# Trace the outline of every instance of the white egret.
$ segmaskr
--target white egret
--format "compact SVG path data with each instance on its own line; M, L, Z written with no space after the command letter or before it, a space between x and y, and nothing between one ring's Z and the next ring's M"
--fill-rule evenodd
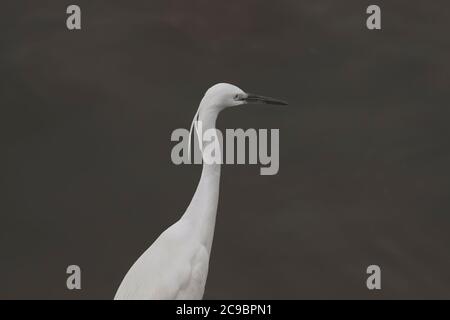
M219 194L220 170L220 164L208 164L204 161L200 180L192 200L183 216L174 224L164 231L133 265L124 278L115 296L115 300L126 299L202 299L204 292L208 271L209 261L214 232ZM204 130L211 129L215 130L217 115L225 108L251 103L260 103L280 105L286 105L287 103L271 98L246 93L234 85L222 83L213 86L207 91L202 100L191 126L191 133L197 121L201 121ZM210 143L202 142L203 149Z

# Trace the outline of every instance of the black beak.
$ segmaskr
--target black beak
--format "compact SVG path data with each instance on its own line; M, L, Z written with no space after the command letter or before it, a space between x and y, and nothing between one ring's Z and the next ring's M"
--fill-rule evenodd
M284 101L276 99L269 97L262 96L249 93L246 93L242 98L242 100L247 102L248 103L259 103L263 104L280 105L288 105L288 103Z

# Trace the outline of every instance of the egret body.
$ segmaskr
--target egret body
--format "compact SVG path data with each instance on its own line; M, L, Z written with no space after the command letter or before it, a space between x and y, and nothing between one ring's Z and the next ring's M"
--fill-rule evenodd
M199 183L192 199L187 209L181 218L161 234L156 240L140 257L133 265L124 278L115 296L115 300L128 299L202 299L204 293L214 232L219 195L220 173L220 164L213 163L204 161ZM195 127L196 121L201 121L204 130L214 129L218 115L223 109L250 103L260 103L286 105L283 101L246 93L237 87L229 84L222 83L215 85L208 90L202 100L192 123L191 130ZM201 142L203 146L202 151L211 142Z

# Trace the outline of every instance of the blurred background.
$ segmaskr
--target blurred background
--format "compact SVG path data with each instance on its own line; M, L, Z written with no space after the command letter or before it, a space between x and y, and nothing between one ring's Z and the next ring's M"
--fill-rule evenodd
M253 106L224 112L218 122L219 128L280 128L280 170L277 176L259 176L259 165L223 165L218 215L205 299L305 299L450 298L450 138L449 117L450 25L448 1L377 1L289 0L269 1L243 0L213 1L209 0L61 1L15 1L3 2L0 17L0 176L0 299L112 299L125 273L145 249L184 212L196 188L202 166L174 165L170 159L172 130L188 127L206 89L217 82L231 82L245 90L288 100L291 108L276 109ZM82 31L69 31L66 27L66 7L72 3L82 7ZM66 268L73 263L82 268L82 291L69 291L66 287ZM371 31L366 28L366 9L371 3L381 6L382 31ZM366 268L373 263L381 267L382 290L370 292L366 287Z

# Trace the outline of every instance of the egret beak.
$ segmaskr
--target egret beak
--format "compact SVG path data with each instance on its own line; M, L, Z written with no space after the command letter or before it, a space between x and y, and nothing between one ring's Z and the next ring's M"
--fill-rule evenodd
M240 99L248 103L258 103L262 104L281 105L288 105L288 103L284 101L269 97L262 96L254 94L248 93L247 93Z

